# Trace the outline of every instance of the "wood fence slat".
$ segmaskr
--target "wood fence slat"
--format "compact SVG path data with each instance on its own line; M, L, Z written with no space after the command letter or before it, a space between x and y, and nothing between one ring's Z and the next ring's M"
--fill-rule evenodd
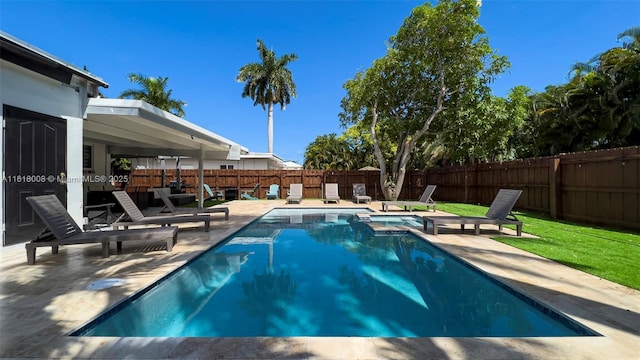
M400 199L418 199L427 184L439 185L434 194L435 201L489 204L500 188L514 188L523 190L523 194L516 205L518 209L549 213L553 218L583 221L599 225L605 225L640 230L640 146L598 151L564 154L553 157L535 158L505 162L474 164L407 172L404 185L400 192ZM370 196L375 200L384 200L379 171L293 170L232 170L204 169L204 180L212 189L221 190L249 191L260 182L258 197L265 198L266 191L271 183L280 185L280 197L284 199L292 183L303 183L304 198L322 198L322 185L330 182L339 184L339 194L345 201L352 198L352 183L364 183ZM162 187L162 169L132 170L128 186ZM189 185L188 192L194 192L198 183L197 170L186 169L181 171L181 177ZM176 178L176 169L166 169L165 174L166 183Z

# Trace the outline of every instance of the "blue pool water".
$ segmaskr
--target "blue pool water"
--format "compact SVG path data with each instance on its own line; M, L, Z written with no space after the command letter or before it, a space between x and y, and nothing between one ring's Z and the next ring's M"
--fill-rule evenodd
M372 215L369 217L371 222L377 223L381 224L385 226L400 226L419 227L423 227L423 221L421 216L409 216L387 215Z
M153 286L113 308L73 334L77 336L210 337L297 336L424 337L521 337L597 335L575 322L518 293L425 241L408 233L385 236L372 236L357 229L363 225L354 216L355 209L330 210L314 209L275 209L237 233L221 246L206 252Z

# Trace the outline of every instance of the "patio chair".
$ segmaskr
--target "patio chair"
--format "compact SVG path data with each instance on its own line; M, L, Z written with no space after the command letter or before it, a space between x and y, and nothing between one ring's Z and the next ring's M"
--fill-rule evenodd
M53 254L57 254L60 245L66 245L100 243L102 247L102 254L105 258L110 256L110 242L116 242L118 251L122 250L122 242L126 241L147 240L165 240L168 252L172 252L172 247L177 241L177 227L167 227L142 229L99 231L83 231L68 213L66 208L55 195L28 196L26 199L47 227L33 240L25 245L27 256L27 262L31 265L35 264L36 248L51 246Z
M167 213L166 211L172 215L181 215L188 214L193 215L202 214L221 213L225 213L225 220L229 220L229 209L226 207L221 207L199 208L201 207L193 208L176 208L172 201L164 193L160 193L161 198L165 205L161 212Z
M125 191L114 191L113 195L124 210L124 214L115 222L111 225L116 229L122 227L126 229L130 226L135 225L169 225L181 223L204 222L205 232L209 231L210 222L211 218L210 215L172 215L150 216L144 216L140 210ZM122 221L122 219L127 219L129 220Z
M303 185L299 183L294 183L296 184L291 184L290 188L290 192L287 198L287 203L300 203L302 199L303 195L302 196L303 190Z
M353 202L358 203L363 202L367 203L371 203L371 197L366 195L366 185L363 183L356 183L354 184L353 185L353 199L352 197Z
M241 199L250 200L258 200L258 196L257 198L256 195L259 189L259 185L261 185L259 183L255 185L250 194L245 191L241 194Z
M338 193L338 184L336 183L327 183L324 188L325 192L324 200L323 198L324 203L333 202L339 203L340 201L340 197Z
M209 196L205 201L208 200L219 200L223 198L223 195L221 191L217 191L214 193L208 184L203 184L203 186L205 190Z
M277 184L271 184L268 191L266 195L266 197L268 200L273 199L279 199L279 185Z
M522 232L522 222L518 220L516 216L511 211L521 194L523 190L500 189L490 206L484 217L464 216L436 216L432 217L424 216L423 221L425 233L430 226L434 235L438 235L438 226L444 224L460 224L463 232L465 224L473 224L475 227L475 235L479 237L481 224L491 224L498 225L501 232L504 224L509 224L516 225L517 236L521 236Z
M435 213L437 205L435 201L433 201L431 197L435 190L437 185L428 185L425 189L422 195L419 200L415 201L382 201L382 211L387 212L390 205L396 205L394 206L404 207L404 210L411 212L415 206L426 206L427 210L432 206Z

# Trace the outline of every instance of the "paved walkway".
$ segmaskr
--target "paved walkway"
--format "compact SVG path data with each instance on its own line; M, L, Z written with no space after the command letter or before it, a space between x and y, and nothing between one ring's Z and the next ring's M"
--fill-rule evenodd
M464 236L455 228L443 229L439 236L429 236L420 231L413 231L512 286L543 302L601 334L596 337L530 338L336 338L332 337L248 338L157 338L71 337L67 335L111 306L149 285L276 206L299 207L314 207L359 206L379 210L380 203L354 205L345 201L326 205L318 200L303 200L301 205L285 205L284 200L234 201L227 204L231 212L230 221L224 221L222 215L214 213L211 232L206 233L200 228L186 225L181 228L178 245L168 254L161 244L153 242L137 245L125 243L122 253L102 258L100 245L63 246L55 256L46 248L39 248L35 265L27 266L24 245L3 248L0 253L0 358L92 358L163 359L167 358L236 359L505 359L638 359L640 352L640 292L587 274L489 239L496 231L484 230L481 237L475 237L469 229ZM124 285L96 291L87 289L88 284L107 278L125 279Z

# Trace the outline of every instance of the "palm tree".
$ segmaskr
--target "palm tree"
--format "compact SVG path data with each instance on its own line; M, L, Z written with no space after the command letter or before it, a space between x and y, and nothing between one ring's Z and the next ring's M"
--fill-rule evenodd
M281 110L285 110L291 99L296 97L296 87L293 81L291 72L286 66L291 62L297 60L298 56L294 54L287 54L277 59L275 53L267 48L262 40L257 39L257 49L260 55L261 63L250 63L240 68L236 81L245 83L244 88L242 93L242 97L250 97L254 102L254 106L260 104L264 110L268 105L268 152L273 154L273 104L280 104Z
M141 90L130 89L122 92L118 98L130 98L138 100L142 100L161 109L183 118L185 114L184 108L187 104L185 101L173 99L171 97L172 90L166 90L169 77L157 77L159 78L150 77L140 74L128 74L129 81L140 86Z

